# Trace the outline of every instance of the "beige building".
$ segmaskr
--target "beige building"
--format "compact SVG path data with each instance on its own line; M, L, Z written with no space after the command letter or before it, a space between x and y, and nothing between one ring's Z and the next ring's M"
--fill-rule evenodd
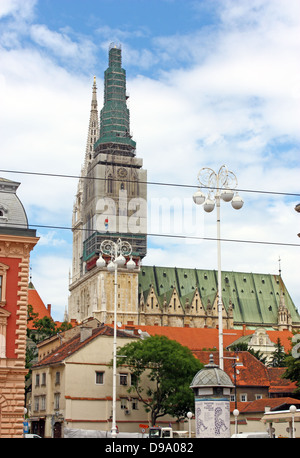
M112 424L112 372L113 328L105 325L95 326L96 320L89 325L76 328L77 333L70 339L70 333L75 333L74 329L66 332L60 346L60 339L49 339L39 348L39 352L45 355L32 369L32 394L30 414L31 431L45 437L63 437L65 428L104 431L110 431ZM128 368L122 366L117 369L117 395L116 418L118 428L120 432L140 432L140 424L149 424L149 419L142 402L133 393L129 395L128 390L131 384L131 377ZM117 346L122 346L140 337L118 330L117 335ZM168 425L172 418L167 416L162 418L162 424ZM47 344L50 352L47 357Z

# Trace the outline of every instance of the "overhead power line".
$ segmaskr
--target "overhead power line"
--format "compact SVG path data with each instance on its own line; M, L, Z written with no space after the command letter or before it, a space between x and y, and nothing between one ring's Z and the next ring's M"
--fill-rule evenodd
M237 239L232 239L222 238L219 240L223 242L240 243L257 244L270 245L283 246L296 247L300 247L300 244L283 242L261 241ZM217 238L213 237L207 237L191 236L175 234L169 234L149 233L145 234L141 233L138 235L144 235L150 237L158 237L173 238L190 240L217 241ZM30 224L30 227L35 228L44 228L62 230L69 230L73 231L73 228L66 226L42 225L34 224ZM91 229L80 228L76 228L75 231L79 230L84 231L90 230ZM103 232L103 234L108 236L111 234L108 232ZM128 233L128 237L130 237L130 233Z
M82 176L76 175L39 172L24 171L10 170L0 169L0 173L6 173L41 176L60 178L81 179L96 180L100 180L104 181L106 178L98 177ZM295 197L300 197L300 193L283 192L275 191L257 190L237 188L236 187L235 191L248 193L252 193L273 195L277 195ZM139 183L143 184L159 186L179 187L184 188L193 188L191 189L199 188L200 186L196 184L191 185L189 184L169 183L165 182L145 181L139 181ZM215 189L214 187L203 186L200 187L205 189ZM124 181L123 179L113 178L113 181ZM126 180L126 182L136 182L133 180Z

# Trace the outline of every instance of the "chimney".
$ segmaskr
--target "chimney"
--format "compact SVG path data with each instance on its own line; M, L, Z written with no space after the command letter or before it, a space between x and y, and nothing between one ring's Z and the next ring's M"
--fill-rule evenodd
M47 304L47 309L49 313L50 317L51 315L51 304Z
M86 340L87 339L92 336L92 328L87 326L81 326L80 329L80 342L82 342Z

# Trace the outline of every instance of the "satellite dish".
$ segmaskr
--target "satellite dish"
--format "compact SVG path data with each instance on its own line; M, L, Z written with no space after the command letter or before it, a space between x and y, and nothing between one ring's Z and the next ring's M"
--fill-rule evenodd
M117 323L117 327L119 327L119 329L122 325L122 324L119 320Z
M142 330L140 329L139 328L137 332L139 332L137 333L141 335L142 334Z

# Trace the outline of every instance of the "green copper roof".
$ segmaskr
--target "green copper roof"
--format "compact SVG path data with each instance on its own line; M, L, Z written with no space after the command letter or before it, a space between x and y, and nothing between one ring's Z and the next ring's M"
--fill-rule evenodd
M300 317L280 275L222 271L222 297L224 305L227 311L231 302L233 309L234 322L236 325L244 323L271 325L277 322L277 315L281 292L283 293L285 304L291 314L292 322L300 322ZM179 297L182 308L185 309L185 304L187 299L192 302L196 289L198 290L204 309L210 301L212 305L216 298L218 289L217 278L217 270L207 270L148 266L142 266L139 276L139 292L144 295L144 300L146 301L152 285L157 296L161 308L164 300L169 300L175 288Z
M126 72L121 66L121 48L116 46L111 46L109 53L109 66L104 74L104 105L100 113L100 136L95 145L95 151L102 144L112 143L118 146L123 145L127 146L127 150L135 150L137 144L131 139L130 132L130 117L129 110L126 103L127 98L126 91ZM122 155L122 147L121 152Z

